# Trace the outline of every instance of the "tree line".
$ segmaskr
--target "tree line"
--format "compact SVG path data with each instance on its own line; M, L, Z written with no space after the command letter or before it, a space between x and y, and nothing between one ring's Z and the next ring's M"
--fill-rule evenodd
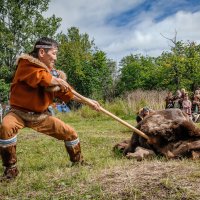
M86 96L101 100L110 101L116 97L123 95L124 93L138 89L149 90L173 90L184 87L189 91L193 91L200 86L200 46L194 42L172 41L173 45L170 52L163 52L160 56L156 57L145 56L133 53L122 58L119 65L115 62L107 57L106 53L99 49L95 44L94 40L91 40L87 33L80 33L79 27L70 27L65 35L62 31L58 33L58 29L62 20L54 15L50 17L46 18L42 15L48 8L50 0L29 0L25 1L21 0L5 0L0 2L0 45L1 49L0 54L0 101L5 103L8 99L9 89L12 77L16 67L15 62L17 56L24 52L28 53L32 50L32 46L39 37L46 36L56 39L60 43L57 64L57 68L63 70L67 75L69 83L80 93Z

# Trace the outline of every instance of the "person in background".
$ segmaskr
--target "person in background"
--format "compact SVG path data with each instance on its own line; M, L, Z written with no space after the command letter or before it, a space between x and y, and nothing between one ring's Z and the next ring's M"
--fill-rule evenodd
M55 116L55 112L53 106L51 105L48 106L48 110L50 114L50 115Z
M153 113L153 110L152 110L147 107L142 107L144 108L141 108L137 114L136 118L136 122L139 123L141 121L147 116L152 113Z
M171 91L169 91L166 98L165 97L165 101L166 105L165 103L165 109L174 108L174 99L173 95Z
M9 180L15 178L18 174L16 149L17 137L19 130L26 127L34 129L34 130L63 141L72 163L75 164L83 164L83 157L81 151L81 146L77 132L70 126L54 116L50 115L47 109L53 103L53 99L56 98L60 99L65 102L73 100L83 103L85 103L73 94L71 87L66 81L64 72L55 69L55 63L57 58L58 48L58 43L51 38L43 37L38 40L35 44L32 52L28 54L23 54L18 57L16 62L17 66L11 85L10 94L10 109L3 119L0 128L0 154L2 159L2 163L5 169L1 180ZM99 111L100 107L99 103L93 100L90 100L90 106L97 111Z
M70 112L70 110L68 106L67 106L65 102L62 102L61 106L62 110L62 112L67 113L65 112Z
M182 98L186 97L184 96L187 95L187 93L185 89L183 87L181 90L181 98Z
M185 95L182 102L182 109L192 120L192 110L191 112L192 108L192 104L190 100L189 99L188 93L185 93Z
M193 95L192 107L193 109L191 110L195 113L199 113L200 111L200 91L199 90L195 90L194 97Z
M182 109L183 108L182 103L184 99L185 96L188 95L188 94L184 88L182 88L181 91L181 96L179 101L180 103L180 109Z
M181 97L182 95L180 90L177 90L175 95L174 98L173 102L174 104L174 108L179 108L180 109L182 105L181 104Z

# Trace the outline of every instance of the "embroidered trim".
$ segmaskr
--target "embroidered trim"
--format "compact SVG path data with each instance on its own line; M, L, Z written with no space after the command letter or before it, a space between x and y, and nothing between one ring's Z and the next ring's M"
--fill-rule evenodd
M17 141L17 136L14 136L14 137L6 140L0 139L0 147L5 147L15 144Z
M71 147L77 145L79 142L79 138L75 139L77 140L68 141L64 141L66 146L69 147Z

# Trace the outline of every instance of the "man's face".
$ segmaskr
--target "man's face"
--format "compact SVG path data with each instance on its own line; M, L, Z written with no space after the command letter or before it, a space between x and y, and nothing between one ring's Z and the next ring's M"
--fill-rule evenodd
M55 46L55 48L52 48L48 50L48 51L47 53L44 49L40 49L39 52L39 60L45 64L49 69L50 67L50 69L54 67L55 63L55 62L57 59L57 54L58 50Z

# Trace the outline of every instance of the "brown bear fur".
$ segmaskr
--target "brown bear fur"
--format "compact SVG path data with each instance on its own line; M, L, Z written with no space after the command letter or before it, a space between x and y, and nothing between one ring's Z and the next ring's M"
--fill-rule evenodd
M190 119L187 115L179 109L165 109L167 110L156 111L143 119L136 127L136 128L140 130L150 137L150 143L145 139L138 135L134 133L131 138L128 145L124 149L123 154L126 155L130 152L135 152L136 147L141 146L141 147L154 150L155 153L163 155L169 158L176 158L184 156L191 157L194 153L197 158L200 150L200 130ZM194 149L196 153L193 152Z

